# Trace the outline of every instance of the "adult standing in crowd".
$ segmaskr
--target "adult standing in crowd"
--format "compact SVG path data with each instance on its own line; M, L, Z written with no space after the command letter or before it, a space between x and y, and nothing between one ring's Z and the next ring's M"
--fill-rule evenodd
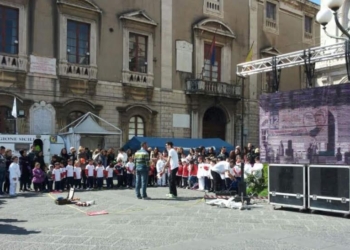
M141 145L141 149L136 152L134 157L135 161L136 175L136 182L135 189L136 195L138 199L144 199L146 200L151 198L147 196L147 192L148 176L150 159L149 154L147 150L147 144L148 143L144 142ZM142 191L142 195L141 197L140 188Z
M4 155L5 153L5 147L1 146L0 149L0 195L3 195L3 185L5 180L6 170L6 160Z
M20 191L29 191L27 188L27 184L31 182L29 180L31 175L32 169L31 171L29 156L28 158L26 150L20 150L19 153L20 153L19 162L19 166L21 171L20 184Z
M9 166L11 165L12 161L12 150L10 149L6 149L5 151L6 167L5 181L4 186L4 192L7 194L9 194L10 183L9 174Z
M176 198L177 196L176 179L176 175L178 168L179 161L178 156L178 154L173 147L174 147L173 143L171 142L167 142L166 145L166 147L168 151L168 158L164 168L162 172L164 174L166 168L170 167L169 186L169 193L167 196L167 197L172 198Z

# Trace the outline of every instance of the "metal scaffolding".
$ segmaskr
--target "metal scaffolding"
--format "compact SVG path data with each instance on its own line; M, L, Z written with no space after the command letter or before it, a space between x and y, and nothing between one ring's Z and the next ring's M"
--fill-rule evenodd
M244 77L260 73L279 70L295 66L304 65L310 70L314 67L310 67L310 65L320 62L340 58L345 57L347 53L346 46L347 48L347 41L344 43L340 43L324 46L316 47L285 54L279 55L274 57L266 58L249 62L242 63L237 65L237 70L236 74L241 77Z

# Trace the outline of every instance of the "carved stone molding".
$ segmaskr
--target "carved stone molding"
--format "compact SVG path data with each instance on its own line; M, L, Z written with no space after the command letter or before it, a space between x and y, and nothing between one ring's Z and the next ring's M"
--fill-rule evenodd
M30 133L33 134L54 134L55 132L55 125L56 111L54 107L50 104L48 104L44 101L40 101L39 103L34 103L30 109Z

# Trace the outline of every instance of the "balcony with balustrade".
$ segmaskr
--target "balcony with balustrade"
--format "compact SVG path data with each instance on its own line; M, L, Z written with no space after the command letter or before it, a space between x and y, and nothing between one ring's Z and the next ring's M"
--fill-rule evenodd
M234 99L240 99L241 95L241 87L236 84L232 84L221 82L209 81L201 79L188 79L186 82L186 88L185 90L186 94L191 95L201 95L219 97L224 97Z
M26 57L19 57L18 55L14 55L0 54L0 69L6 71L21 72L26 73L28 69L27 70L28 60Z

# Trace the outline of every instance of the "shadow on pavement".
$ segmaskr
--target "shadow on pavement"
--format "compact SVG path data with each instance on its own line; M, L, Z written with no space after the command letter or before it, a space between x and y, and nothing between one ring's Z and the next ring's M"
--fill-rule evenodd
M7 223L22 222L28 222L26 220L22 220L12 219L0 219L0 223L3 222L3 223Z
M31 231L27 230L24 228L16 226L9 224L0 224L0 235L3 234L23 235L36 234L40 233L40 231Z
M36 231L26 230L25 228L9 224L7 223L13 223L28 222L24 220L10 219L0 219L0 235L3 234L23 235L36 234L40 233L40 231ZM2 224L5 223L7 224Z

